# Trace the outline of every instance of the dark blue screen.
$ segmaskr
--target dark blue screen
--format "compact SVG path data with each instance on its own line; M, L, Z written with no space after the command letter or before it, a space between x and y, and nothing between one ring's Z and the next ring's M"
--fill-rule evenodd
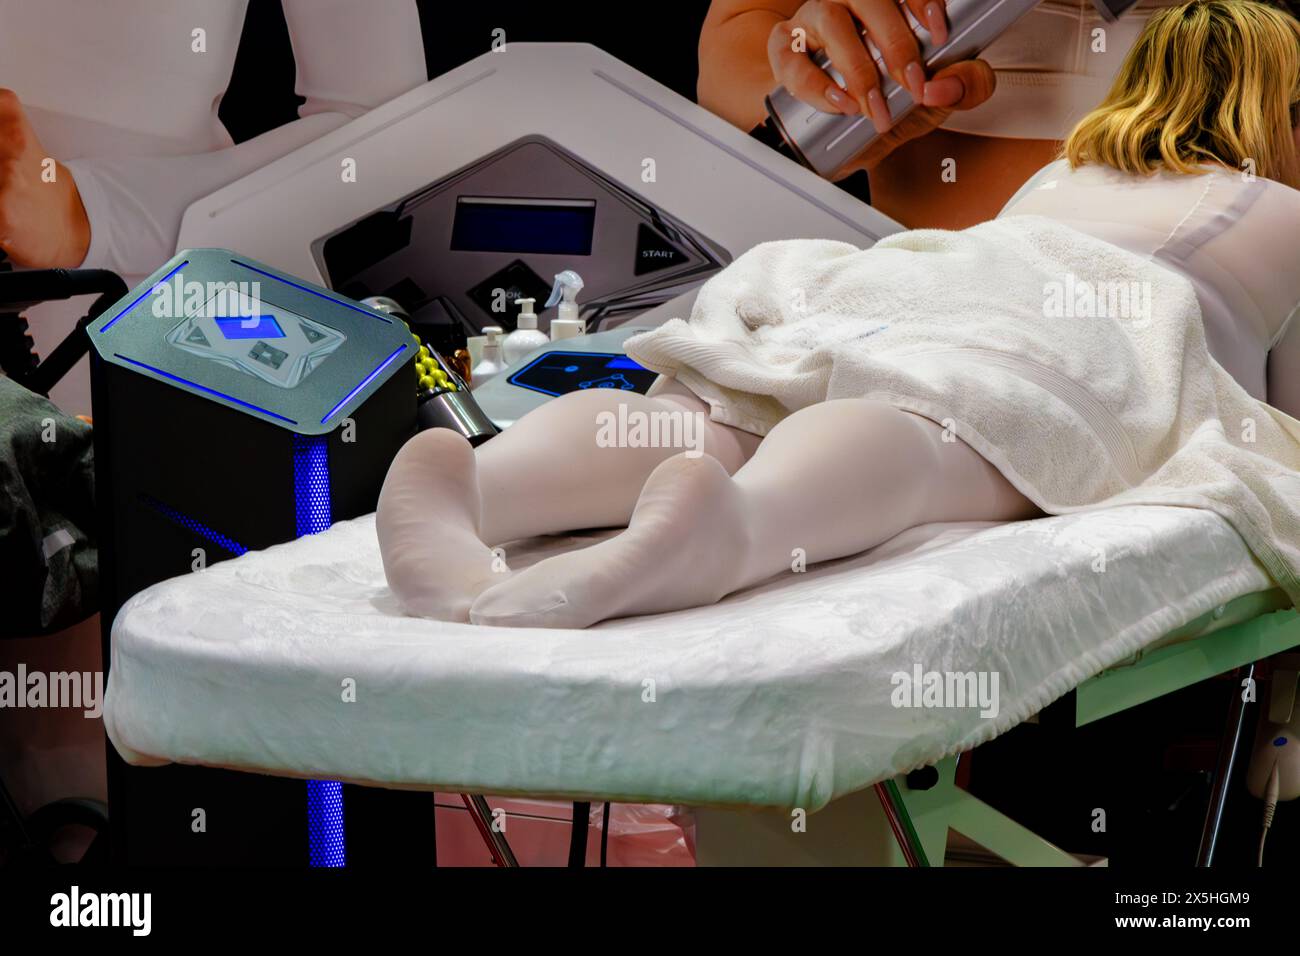
M595 216L595 202L570 205L550 205L535 203L486 202L463 199L457 202L450 248L461 251L504 252L587 256L591 254Z

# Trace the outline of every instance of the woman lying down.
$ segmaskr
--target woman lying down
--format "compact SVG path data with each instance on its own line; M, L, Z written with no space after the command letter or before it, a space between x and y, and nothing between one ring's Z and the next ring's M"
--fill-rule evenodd
M580 628L611 618L701 606L794 568L860 553L917 524L947 521L1003 521L1131 503L1178 504L1215 510L1231 522L1281 587L1300 600L1300 423L1264 403L1270 348L1274 381L1300 382L1300 330L1286 328L1300 300L1300 26L1284 12L1245 0L1198 0L1154 15L1104 102L1072 131L1064 156L1033 177L995 220L960 232L912 231L889 237L866 251L832 240L774 242L755 247L704 286L691 315L628 340L628 354L662 375L648 395L602 390L571 393L542 406L475 451L451 430L425 430L400 450L382 489L376 525L388 582L409 614L485 625ZM531 536L604 526L627 528L615 537L512 573L493 546ZM699 421L693 447L620 447L610 440L610 422L669 421Z

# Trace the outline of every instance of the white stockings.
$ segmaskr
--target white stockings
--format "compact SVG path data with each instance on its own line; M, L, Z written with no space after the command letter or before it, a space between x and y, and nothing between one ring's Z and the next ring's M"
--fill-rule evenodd
M409 614L499 626L584 627L609 618L701 606L790 569L800 552L809 564L862 552L915 525L935 521L1020 519L1037 511L987 460L929 420L868 399L828 401L793 413L762 438L708 420L706 403L670 382L654 397L609 390L577 392L547 403L477 450L448 429L423 431L404 446L390 468L378 505L377 528L388 583ZM627 530L602 543L553 557L517 573L503 572L491 546L518 539L610 525ZM647 423L659 412L659 422L693 420L672 433L690 442L690 447L627 447L643 441L610 442L611 423Z

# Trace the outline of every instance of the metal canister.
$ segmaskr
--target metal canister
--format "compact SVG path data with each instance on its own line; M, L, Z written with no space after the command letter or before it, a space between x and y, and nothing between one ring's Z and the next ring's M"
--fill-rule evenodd
M439 427L449 428L461 434L473 445L477 446L497 434L499 430L484 413L467 387L458 390L438 389L425 391L418 396L417 415L417 430Z
M879 134L868 117L860 114L825 113L800 100L780 86L765 98L770 123L799 162L826 178L832 177L867 149ZM905 8L901 8L921 46L921 58L928 73L977 56L999 36L1039 4L1040 0L946 0L945 6L949 25L949 40L938 47L927 32ZM895 124L916 105L908 90L890 77L879 50L864 34L863 38L882 78L881 91ZM1105 20L1114 21L1137 0L1093 0L1094 5ZM843 86L843 77L830 62L824 51L817 51L812 60L837 83Z

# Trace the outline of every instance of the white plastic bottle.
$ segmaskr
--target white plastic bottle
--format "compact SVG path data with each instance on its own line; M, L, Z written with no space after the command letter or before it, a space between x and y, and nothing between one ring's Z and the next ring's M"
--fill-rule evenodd
M584 283L580 275L573 270L566 270L555 275L555 282L550 296L545 304L546 309L558 304L558 314L550 323L550 338L553 342L582 335L586 333L585 321L581 319L579 306L576 300L577 294L583 287Z
M517 328L505 338L502 349L505 362L508 367L516 364L520 358L538 348L548 344L549 340L545 334L537 329L538 319L533 307L535 300L531 298L521 298L516 301L521 310L517 320Z
M495 377L506 368L502 355L500 338L503 332L502 328L498 326L489 326L482 329L486 339L483 345L480 360L471 370L471 389L476 388Z

